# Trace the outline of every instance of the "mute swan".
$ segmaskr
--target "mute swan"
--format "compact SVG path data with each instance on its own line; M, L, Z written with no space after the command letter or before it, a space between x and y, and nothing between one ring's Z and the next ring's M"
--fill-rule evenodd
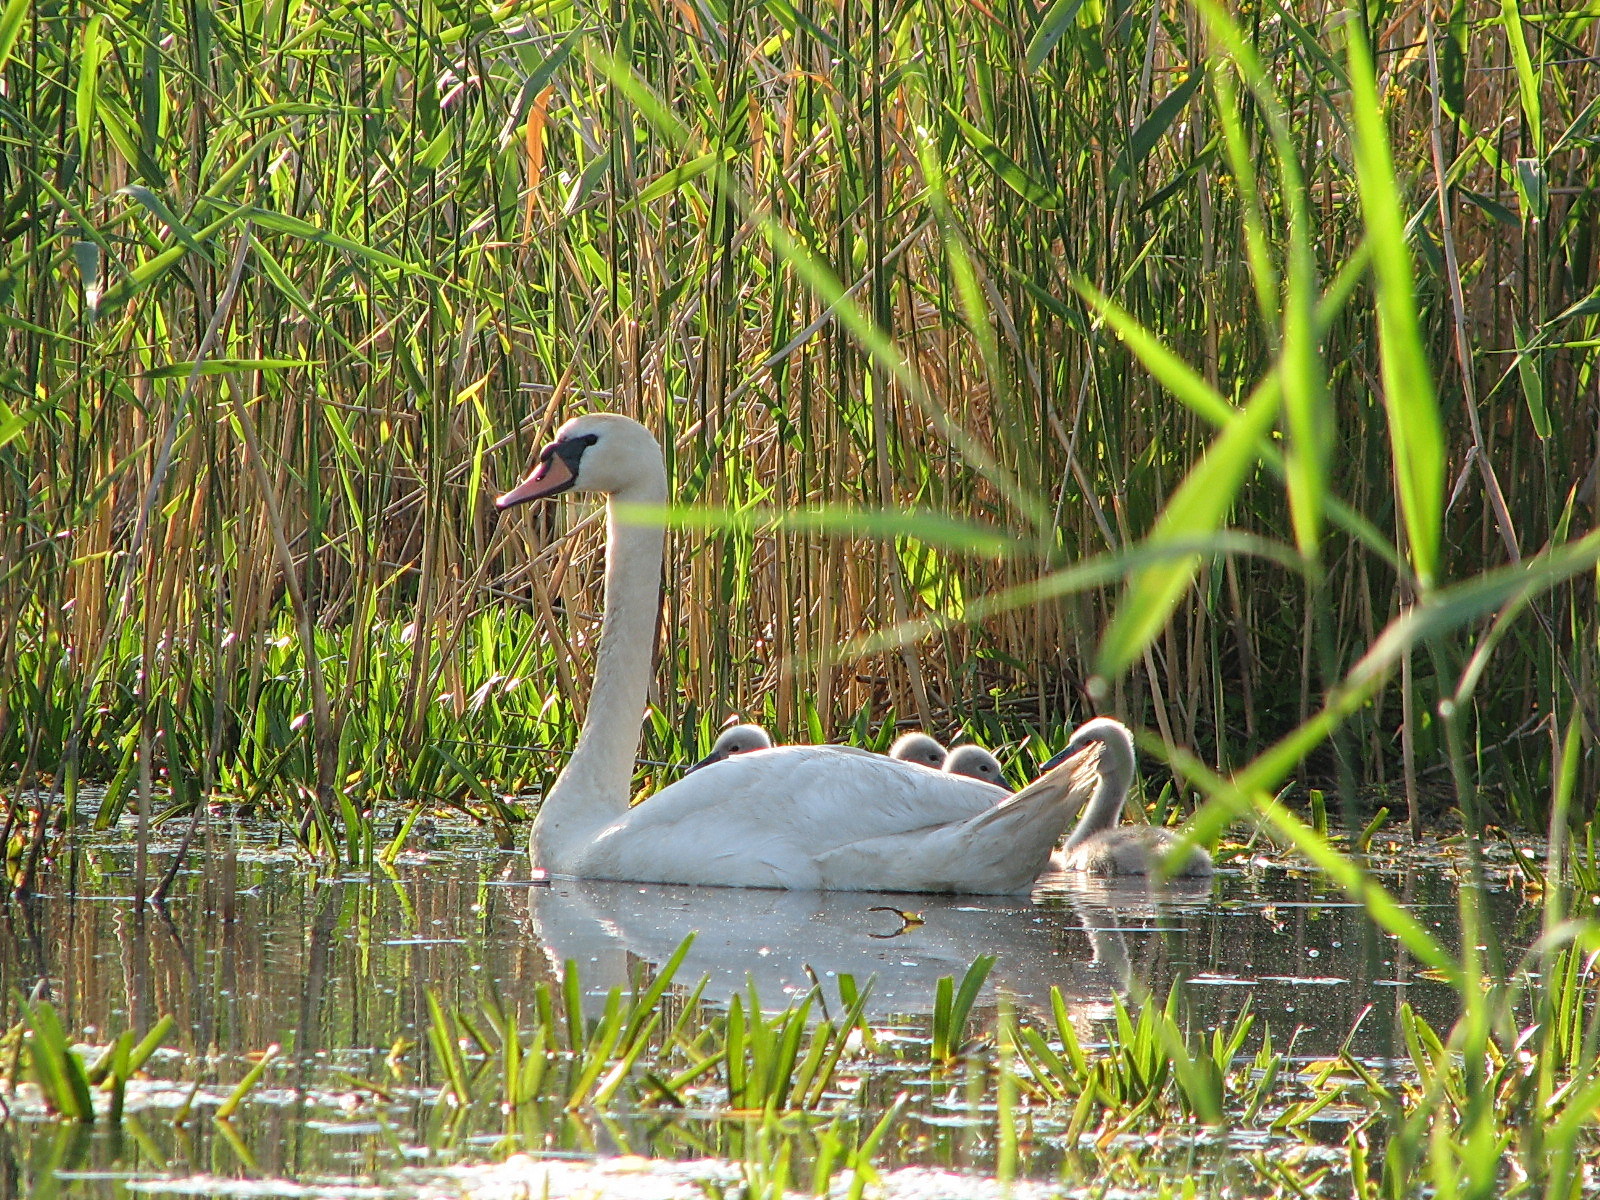
M649 685L658 616L664 536L656 517L630 514L626 505L662 506L669 496L661 447L642 425L619 415L592 414L565 422L526 478L495 501L500 509L570 491L599 492L607 497L605 604L590 701L576 749L541 805L529 836L531 865L554 874L633 881L777 888L1005 893L1025 892L1049 862L1051 849L1085 801L1092 779L1080 770L1101 747L1100 735L1075 738L1063 763L1014 796L982 782L836 746L790 746L731 757L714 770L694 772L630 809L629 794Z
M949 751L942 768L945 773L967 776L992 783L1009 791L1000 762L991 752L976 744L966 744Z
M1119 824L1136 764L1133 738L1127 727L1111 718L1096 718L1075 731L1068 748L1045 763L1046 772L1065 761L1088 728L1100 728L1103 748L1098 761L1099 783L1075 829L1051 864L1057 868L1097 875L1147 875L1156 873L1162 860L1173 852L1181 839L1168 828ZM1210 876L1215 868L1210 855L1203 847L1192 846L1171 875L1176 878Z
M912 732L903 735L894 742L889 751L889 756L903 761L919 763L937 770L944 768L947 753L943 745L929 735L919 732Z

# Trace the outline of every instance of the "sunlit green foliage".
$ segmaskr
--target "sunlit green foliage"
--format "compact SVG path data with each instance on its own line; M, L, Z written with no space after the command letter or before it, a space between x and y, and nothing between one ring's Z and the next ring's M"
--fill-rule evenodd
M16 1054L25 1048L31 1077L49 1111L65 1121L93 1124L98 1116L92 1094L97 1087L108 1094L105 1117L113 1127L122 1121L127 1085L160 1046L173 1025L171 1016L164 1017L140 1039L131 1030L123 1032L89 1063L73 1046L52 1003L42 1000L31 1003L17 995L15 999L23 1020L0 1041L13 1047L12 1063L16 1062ZM6 1081L13 1087L17 1081L13 1076Z
M1597 653L1593 452L1598 302L1596 0L1537 9L1509 0L1326 8L1195 3L620 5L45 6L9 0L0 12L0 734L8 881L27 883L52 837L72 830L79 779L111 781L101 820L136 811L139 831L210 796L271 810L310 852L367 864L401 843L424 804L464 804L509 842L522 808L500 796L547 783L582 711L598 601L599 529L581 510L496 519L487 502L563 415L597 406L635 413L661 432L674 485L659 701L645 740L645 786L697 751L729 710L764 720L782 738L884 740L888 713L1023 744L1023 765L1081 715L1108 710L1156 733L1203 842L1234 822L1258 823L1338 881L1386 932L1458 989L1464 1016L1452 1031L1413 1024L1415 1095L1369 1079L1376 1115L1349 1139L1358 1192L1402 1196L1422 1177L1441 1195L1502 1195L1510 1153L1524 1191L1570 1195L1593 1105L1593 1020L1570 996L1591 979L1565 886L1595 890L1594 814ZM1325 834L1279 802L1307 778L1330 785L1355 831L1362 785L1403 791L1414 830L1429 798L1455 806L1474 835L1495 815L1550 832L1542 985L1564 989L1520 1020L1464 889L1461 951L1451 951ZM1109 1066L1020 1028L1000 1038L1004 1085L1100 1098L1211 1123L1268 1101L1235 1079L1235 1035L1197 1042L1172 1009L1124 1009ZM527 1042L502 1018L478 1041L500 1057L509 1105L549 1082L532 1064L566 1023L567 1098L595 1099L630 1072L656 1001L583 1025L568 994ZM726 1016L736 1055L694 1063L755 1109L795 1104L791 1073L833 1052L750 999ZM454 1091L469 1089L459 1015L434 1008L435 1051ZM972 999L950 987L935 1059L957 1060ZM80 1076L61 1058L52 1095L82 1115ZM753 1189L776 1193L794 1178L780 1160L751 1174Z
M1406 1056L1400 1063L1364 1060L1346 1046L1331 1058L1311 1062L1280 1048L1245 1005L1226 1028L1199 1028L1176 986L1165 998L1135 995L1114 999L1110 1016L1092 1016L1054 990L1045 1013L984 1004L969 1013L974 1029L958 1060L942 1055L933 1016L881 1028L863 1018L868 985L841 977L836 997L816 988L778 1010L766 1009L752 989L714 1006L677 978L688 941L664 964L600 998L589 995L576 964L511 999L485 995L477 1007L447 1009L430 995L426 1020L429 1050L414 1062L397 1036L386 1080L346 1082L392 1102L413 1083L432 1081L433 1124L445 1146L484 1128L503 1131L502 1150L535 1149L562 1123L590 1124L629 1145L623 1119L651 1112L691 1148L709 1121L738 1133L718 1142L762 1194L872 1182L882 1165L877 1151L916 1142L930 1117L987 1141L999 1177L1038 1171L1027 1163L1042 1142L1064 1150L1060 1176L1067 1184L1115 1175L1140 1188L1156 1188L1174 1168L1170 1147L1186 1144L1199 1154L1224 1131L1263 1148L1197 1194L1298 1195L1323 1179L1340 1180L1354 1196L1400 1200L1425 1183L1447 1195L1569 1195L1596 1146L1595 1104L1600 1103L1600 1022L1591 1003L1597 956L1592 934L1552 951L1546 975L1523 974L1487 983L1489 1029L1478 1031L1470 1012L1451 1030L1435 1029L1407 1006L1400 1015ZM47 1108L65 1122L92 1120L91 1087L112 1091L112 1121L120 1120L122 1093L171 1025L167 1019L136 1047L126 1033L86 1068L47 1004L23 1005L32 1070ZM271 1049L255 1057L213 1114L222 1127L268 1075L294 1069ZM1326 1145L1334 1134L1346 1157L1322 1155L1299 1167L1293 1147ZM173 1057L160 1069L184 1079L202 1063ZM873 1079L892 1079L920 1096L873 1087ZM1169 1156L1129 1154L1139 1145L1168 1146ZM23 1025L0 1041L11 1062ZM17 1080L0 1073L0 1087L18 1104ZM966 974L969 982L988 973L982 961Z
M1411 782L1460 737L1498 805L1532 818L1551 775L1528 714L1562 721L1596 669L1583 438L1594 375L1594 78L1573 68L1595 36L1592 4L1547 14L1463 1L1440 27L1383 7L1343 21L1286 9L1235 21L1208 4L1003 6L507 6L311 10L5 6L0 362L0 757L23 782L112 777L154 811L213 792L277 806L314 849L360 858L365 812L450 797L504 826L494 790L544 783L581 710L597 586L596 527L551 540L566 515L497 521L486 505L560 416L596 405L633 411L663 432L678 500L720 515L678 515L663 635L663 730L704 730L731 710L762 718L783 738L840 735L853 713L895 711L945 732L969 723L1010 742L1107 708L1229 767L1272 743L1368 663L1340 735L1303 769L1342 784ZM933 633L856 659L839 647L910 620ZM1479 574L1522 558L1529 586L1471 591ZM1424 608L1380 664L1368 654L1415 601ZM1108 692L1083 690L1097 663Z

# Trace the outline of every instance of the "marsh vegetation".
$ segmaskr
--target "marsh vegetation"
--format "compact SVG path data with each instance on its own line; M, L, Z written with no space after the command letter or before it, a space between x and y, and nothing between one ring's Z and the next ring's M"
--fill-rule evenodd
M994 745L1019 783L1091 712L1144 729L1145 805L1158 823L1185 819L1234 871L1267 844L1314 867L1459 1001L1447 1017L1412 1025L1405 1078L1352 1084L1388 1125L1340 1142L1361 1194L1575 1194L1595 1102L1591 964L1600 630L1597 620L1600 4L1462 0L1442 4L944 3L169 5L0 1L0 765L8 905L45 887L71 892L97 830L134 846L125 884L138 903L204 868L232 912L231 821L263 822L301 863L378 878L454 808L509 847L571 744L590 674L603 534L583 509L498 519L489 504L565 415L592 408L629 412L661 433L671 479L666 604L640 787L700 757L729 713L765 724L781 742L840 739L886 749L900 721ZM1106 1028L1107 1057L1075 1059L1061 1029L992 1011L971 1094L1000 1148L982 1172L1030 1171L1012 1111L1134 1113L1138 1120L1242 1122L1261 1079L1286 1077L1270 1060L1186 1025L1161 992ZM1442 939L1360 854L1399 828L1461 832L1459 938ZM884 1106L798 1151L765 1124L751 1194L827 1178L794 1162L867 1163ZM1499 828L1515 830L1538 927L1500 958L1479 917ZM68 1105L85 1101L64 1045L85 1031L7 993L10 1081L34 1045ZM503 1065L510 1035L467 998L430 1016L441 1073L453 1031ZM126 1085L161 1012L106 1030L103 1078ZM520 1028L556 1062L580 1062L588 1031ZM704 1016L705 1056L731 1035L727 1003ZM619 1032L594 1087L640 1046ZM659 1081L694 1064L639 1057ZM8 957L24 990L47 977ZM626 1069L615 1094L650 1092Z

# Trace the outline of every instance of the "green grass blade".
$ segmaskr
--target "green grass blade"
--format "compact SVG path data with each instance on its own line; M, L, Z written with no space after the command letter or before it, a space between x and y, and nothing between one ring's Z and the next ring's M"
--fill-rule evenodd
M1418 582L1424 590L1436 583L1443 532L1444 436L1420 326L1411 256L1386 126L1376 87L1374 65L1359 20L1345 22L1352 83L1350 95L1353 122L1356 178L1372 252L1377 301L1383 402L1388 418L1394 475L1406 532L1408 551Z
M1170 499L1144 543L1149 548L1180 542L1202 542L1223 526L1250 471L1258 461L1255 446L1276 421L1279 396L1275 387L1262 390L1219 438ZM1112 622L1102 638L1095 666L1097 675L1114 679L1133 664L1163 629L1179 601L1191 585L1201 559L1199 554L1188 554L1171 563L1148 567L1134 574Z

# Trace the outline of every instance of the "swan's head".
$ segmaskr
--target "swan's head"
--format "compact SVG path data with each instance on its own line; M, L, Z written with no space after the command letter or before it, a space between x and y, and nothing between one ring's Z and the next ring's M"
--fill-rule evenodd
M946 774L963 775L1002 787L1007 787L1001 765L995 756L983 747L969 744L953 748L945 759L943 769Z
M689 773L735 755L761 749L770 749L773 745L771 737L763 727L753 724L740 724L725 729L717 738L710 753L687 769Z
M522 482L496 499L496 508L503 510L525 502L554 496L570 491L641 495L646 490L664 494L664 464L658 441L642 424L618 414L590 414L570 419L557 430L554 440L541 451L534 469Z
M915 732L905 734L895 741L889 752L889 756L900 760L920 764L937 770L943 767L946 757L946 750L937 740L923 733Z

